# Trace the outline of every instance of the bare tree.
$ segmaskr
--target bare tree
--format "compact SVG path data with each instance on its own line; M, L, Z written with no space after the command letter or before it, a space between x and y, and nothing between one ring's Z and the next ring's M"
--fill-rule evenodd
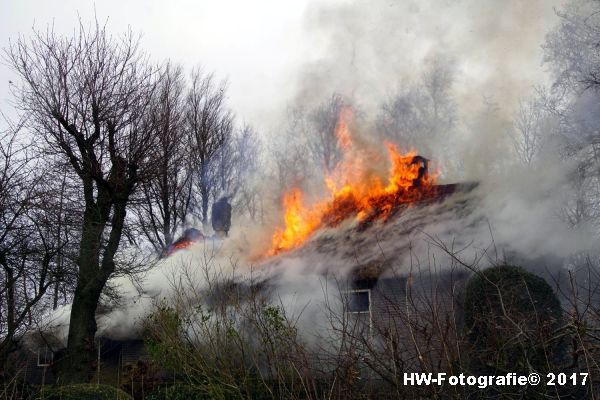
M598 50L598 43L600 39L600 3L592 0L574 0L567 3L557 13L560 19L557 25L547 36L544 45L544 61L553 74L553 82L548 91L540 91L539 96L546 112L557 119L557 136L560 141L562 157L577 165L571 175L572 190L565 194L565 203L561 212L566 221L572 225L588 224L595 225L597 231L600 220L600 215L598 207L600 196L600 119L599 93L600 61Z
M83 200L79 192L77 182L72 175L68 173L68 165L64 162L49 161L47 167L43 168L48 194L43 202L47 211L47 224L53 226L51 238L56 244L58 251L55 258L54 271L55 277L52 292L52 309L71 301L77 279L77 267L76 262L78 250L78 242L80 238Z
M570 0L556 13L560 18L559 23L547 36L544 45L544 60L551 69L555 79L553 86L557 89L571 93L575 93L592 88L597 88L600 83L600 55L597 47L600 36L600 14L599 16L600 6L596 0Z
M30 114L30 126L37 139L47 145L47 151L61 156L69 162L70 170L77 176L83 199L83 214L81 224L81 237L77 259L78 273L69 326L67 357L61 367L64 381L86 381L94 358L96 325L95 314L100 296L108 280L117 268L115 258L122 237L128 204L131 196L140 181L148 175L156 161L149 150L157 146L157 139L153 129L146 124L144 117L150 105L155 85L156 69L148 64L144 53L139 50L138 42L130 32L119 38L113 38L106 31L106 27L97 23L88 30L81 24L73 37L59 36L50 29L45 32L34 31L31 39L22 38L11 44L6 53L6 59L22 80L15 92L19 108Z
M544 134L550 135L549 129L550 127L548 114L544 112L544 110L536 99L526 101L519 101L519 107L513 121L513 129L508 134L513 144L514 151L521 162L526 165L531 165L538 156L544 144Z
M199 211L200 218L205 227L208 222L208 215L211 199L211 189L220 183L216 180L214 163L218 160L218 154L231 137L233 130L233 115L227 108L225 103L226 97L226 82L216 84L213 74L204 75L200 69L196 69L192 72L191 81L191 86L188 91L186 100L185 123L185 128L188 132L190 140L189 146L192 153L192 161L195 167L196 206Z
M306 113L303 109L291 107L287 111L286 125L283 130L283 134L276 136L270 140L268 151L270 155L270 173L277 185L275 189L275 193L282 193L289 188L289 184L296 185L311 175L311 167L312 163L306 149L306 136L310 128L306 117Z
M212 193L213 199L217 199L221 196L227 195L233 205L238 211L245 212L255 221L258 216L257 202L259 202L256 182L254 178L260 174L260 148L261 144L256 131L250 125L246 125L235 130L218 152L215 164L216 183L213 187Z
M155 126L157 135L157 146L149 150L152 158L156 160L156 173L152 178L142 183L139 204L135 212L139 221L137 225L157 253L160 253L172 243L177 230L183 225L189 213L192 199L192 178L193 168L188 147L189 141L184 128L184 79L181 67L167 63L162 71L160 81L147 116L151 124Z
M456 105L451 95L451 91L454 80L454 74L451 62L443 58L435 58L423 73L419 82L405 85L401 91L382 104L377 124L381 134L384 138L392 140L405 147L415 147L426 153L430 153L434 147L448 137L456 122Z
M49 288L65 282L65 271L70 269L69 260L64 257L69 244L62 234L65 230L64 211L58 205L64 203L64 197L57 193L54 186L46 183L46 171L40 167L40 161L34 156L30 145L19 142L17 137L19 126L10 131L0 134L0 265L1 269L0 280L0 368L5 369L8 355L17 348L16 344L21 334L38 322L43 310L48 308L52 299L49 295Z
M341 112L345 107L354 109L351 101L336 92L318 104L309 108L302 106L288 107L283 133L274 137L271 141L269 152L271 156L271 173L278 184L277 193L282 193L292 185L297 186L302 184L309 180L321 183L323 175L332 172L341 159L342 153L336 131ZM279 199L275 199L278 204Z
M310 132L303 133L307 136L307 147L315 161L326 172L331 172L340 160L341 156L338 139L336 135L336 128L342 109L349 104L340 94L334 93L330 98L312 110L308 116L310 127Z

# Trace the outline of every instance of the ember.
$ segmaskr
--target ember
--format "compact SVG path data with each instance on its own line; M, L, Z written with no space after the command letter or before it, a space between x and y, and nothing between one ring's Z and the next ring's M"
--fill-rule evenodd
M278 228L272 238L272 246L267 255L271 256L283 251L297 247L307 239L314 231L323 226L335 226L352 216L362 224L378 220L385 220L401 208L434 197L436 192L436 174L428 174L428 160L420 156L414 151L402 154L393 143L386 143L389 169L387 177L383 178L373 170L372 165L378 157L369 151L355 149L349 126L353 113L348 109L342 109L336 128L338 144L343 153L342 159L325 181L329 193L326 198L310 206L305 206L301 189L293 188L284 195L283 199L285 228Z
M181 237L167 248L162 255L162 257L167 257L169 256L178 250L185 249L191 245L201 240L205 239L204 235L198 229L190 228L185 231Z

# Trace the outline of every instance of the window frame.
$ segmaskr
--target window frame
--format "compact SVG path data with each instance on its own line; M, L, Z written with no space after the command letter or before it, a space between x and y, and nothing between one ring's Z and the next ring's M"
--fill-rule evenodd
M344 293L346 297L345 312L346 314L363 315L368 314L368 320L369 336L371 336L373 327L373 318L372 295L372 288L361 288L359 289L350 289L345 291ZM350 297L351 295L357 293L364 293L365 291L368 295L368 310L364 311L349 311Z
M37 367L48 367L52 365L54 356L54 352L48 347L45 347L42 351L42 349L38 349L37 352ZM44 355L44 359L45 363L41 363L41 358L40 356L41 354L43 350Z

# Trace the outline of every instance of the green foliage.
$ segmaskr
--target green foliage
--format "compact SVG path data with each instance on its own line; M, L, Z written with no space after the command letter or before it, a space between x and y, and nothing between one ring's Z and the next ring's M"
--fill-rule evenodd
M39 400L132 400L131 396L121 390L108 385L78 384L61 386L45 388L40 391Z
M282 315L282 311L280 307L276 306L266 306L263 310L263 314L269 327L278 332L283 330L285 327L285 320Z
M187 382L205 398L226 399L251 398L271 398L278 388L267 387L266 380L275 375L293 380L297 379L297 372L288 366L286 362L296 349L293 344L297 336L296 328L289 325L282 308L262 301L257 301L251 305L234 302L226 304L230 307L214 307L207 309L201 305L195 305L190 313L180 313L167 306L160 307L146 320L144 337L147 348L152 357L157 363ZM168 390L176 391L180 389L162 389L161 395L167 396Z
M279 306L266 305L261 309L262 319L264 322L262 334L263 340L267 340L267 342L282 344L296 337L297 335L297 329L289 324L284 315L285 311Z
M165 343L163 337L177 338L179 335L179 331L182 324L182 321L178 313L172 308L165 306L161 306L146 320L146 327L157 326L161 327L160 336L148 329L147 328L144 336L144 340L146 348L151 357L160 365L165 368L173 370L177 370L180 364L177 352L178 349L170 343Z
M207 392L196 386L179 383L171 386L160 388L149 394L145 399L149 400L207 400L212 398Z

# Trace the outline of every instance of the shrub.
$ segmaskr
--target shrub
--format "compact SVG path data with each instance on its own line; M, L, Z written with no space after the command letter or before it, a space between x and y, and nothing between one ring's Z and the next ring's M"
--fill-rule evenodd
M469 348L467 365L470 372L475 375L502 375L512 372L523 376L535 371L543 376L548 372L559 372L566 366L567 335L560 334L563 321L561 305L552 289L544 279L526 271L521 267L505 265L487 269L474 276L466 283L464 301L464 329ZM556 389L540 387L516 388L527 392L527 396L532 396L549 394ZM491 388L487 391L514 391L515 388Z
M516 372L529 373L531 368L537 371L546 371L549 366L558 364L563 357L564 349L558 342L551 340L552 334L562 323L562 310L559 301L551 288L544 279L515 266L499 266L487 269L471 278L465 287L465 322L466 336L472 347L470 367L474 372L489 373Z
M72 385L50 387L40 391L40 395L37 399L44 400L132 400L132 398L124 391L108 385L82 384L74 384Z

